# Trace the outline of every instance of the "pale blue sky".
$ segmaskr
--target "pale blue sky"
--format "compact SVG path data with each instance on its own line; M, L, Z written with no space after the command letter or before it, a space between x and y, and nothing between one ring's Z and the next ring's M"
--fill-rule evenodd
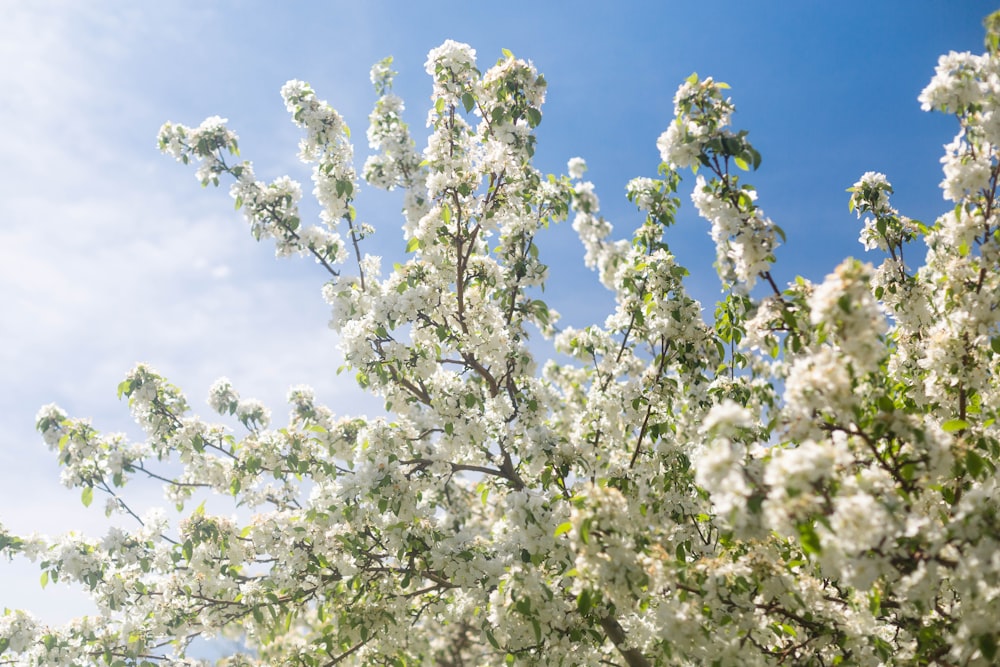
M625 234L639 219L624 197L624 185L633 176L656 175L656 139L669 121L675 87L693 71L729 82L738 111L735 119L763 155L762 168L748 179L758 187L762 208L789 234L773 273L784 283L800 273L818 281L846 255L863 255L845 191L867 169L885 172L896 188L895 203L905 214L929 222L946 209L939 190L941 146L955 134L952 120L920 111L916 96L930 78L939 53L982 49L981 20L995 3L977 0L866 2L414 2L65 2L6 3L0 7L0 433L0 522L18 531L80 529L99 536L105 521L99 507L83 511L76 493L60 488L57 467L32 429L37 408L53 401L104 430L135 431L114 387L136 361L147 361L183 388L199 409L213 379L226 374L243 393L267 400L280 423L286 411L281 402L289 385L309 382L339 412L371 410L348 380L334 375L339 360L319 290L325 275L306 261L275 261L269 248L251 241L225 190L201 190L189 169L157 153L155 135L164 120L196 125L207 115L227 116L261 177L309 175L295 160L298 138L277 93L286 79L304 79L346 116L364 157L364 129L373 98L368 79L369 65L391 53L412 127L422 133L430 86L422 67L428 50L449 38L472 44L484 69L506 48L533 61L550 82L535 164L544 171L562 172L569 157L586 158L606 216ZM541 239L554 276L545 299L574 325L603 320L608 299L582 264L582 249L567 223ZM706 226L688 204L691 178L682 185L684 208L668 242L691 272L690 288L709 310L718 291ZM83 609L79 599L51 586L40 597L34 569L0 562L0 606L27 606L56 621ZM398 200L363 192L358 212L378 228L378 252L400 252ZM138 490L146 503L157 503L159 490Z

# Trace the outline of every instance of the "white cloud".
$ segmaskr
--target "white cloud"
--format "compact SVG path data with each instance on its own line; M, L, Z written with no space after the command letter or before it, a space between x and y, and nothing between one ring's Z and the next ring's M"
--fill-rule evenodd
M25 3L0 9L0 86L6 91L0 104L0 179L6 191L0 199L0 364L0 522L17 531L104 533L105 520L100 510L82 511L73 492L60 488L55 462L33 430L33 418L40 405L55 400L74 416L92 416L98 429L133 431L125 405L115 399L116 384L136 361L147 361L189 393L189 401L200 413L209 384L219 375L228 375L245 396L257 396L271 405L280 423L287 386L308 382L341 413L375 408L374 404L359 401L351 379L334 375L339 363L335 337L326 327L327 310L318 293L324 275L308 266L274 262L266 246L255 244L222 196L200 191L190 170L156 154L148 100L124 84L125 62L142 58L142 41L163 9L140 11L118 7L107 13L68 3ZM86 609L79 597L57 587L38 595L38 575L22 564L0 568L0 606L23 606L55 621ZM180 30L184 23L172 19L163 29ZM156 490L142 493L145 503L159 496Z

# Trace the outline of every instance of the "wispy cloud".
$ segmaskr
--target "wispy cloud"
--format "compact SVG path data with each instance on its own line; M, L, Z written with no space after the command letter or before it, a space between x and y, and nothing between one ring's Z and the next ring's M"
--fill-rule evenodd
M15 530L57 533L73 529L100 535L105 524L102 512L76 510L75 494L60 488L54 462L33 431L33 415L44 402L57 401L74 416L91 416L101 430L132 430L126 407L115 400L115 386L136 360L148 361L189 393L191 405L200 406L212 380L225 373L245 395L256 396L272 405L280 422L285 389L291 384L310 383L340 411L371 409L372 403L357 403L348 380L334 375L339 357L318 290L324 276L307 265L276 264L265 247L255 245L223 198L201 193L190 171L155 153L155 109L149 93L130 86L143 59L143 41L160 9L142 13L120 7L107 13L68 3L22 3L3 7L0 31L0 182L5 185L0 201L0 443L0 521ZM25 567L0 568L0 607L18 604L56 621L86 609L77 597L51 591L39 596L37 576L25 577ZM156 29L179 31L184 23L171 19Z

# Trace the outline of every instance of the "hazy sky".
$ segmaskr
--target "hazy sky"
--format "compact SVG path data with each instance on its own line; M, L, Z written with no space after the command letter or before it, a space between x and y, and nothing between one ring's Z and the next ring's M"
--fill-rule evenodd
M240 135L241 150L265 180L287 173L306 181L310 172L296 162L298 131L290 122L277 91L287 79L304 79L344 114L354 133L359 167L367 153L363 135L374 96L368 78L370 64L392 54L413 132L422 137L431 83L422 69L428 51L449 37L472 45L484 70L506 49L533 61L550 82L535 164L545 172L564 172L567 158L584 156L606 214L623 237L640 219L623 195L628 179L657 172L655 141L671 118L673 93L691 71L728 82L738 111L734 119L764 156L760 171L747 178L758 187L762 209L789 235L773 273L784 283L799 273L818 281L847 255L862 256L858 221L848 211L846 189L868 170L885 172L896 188L895 204L903 213L930 223L943 211L939 157L956 130L952 119L920 111L916 97L932 75L937 56L949 50L982 52L982 18L996 6L981 0L788 2L434 2L66 2L4 2L0 12L0 522L16 532L81 530L99 537L106 526L100 501L84 511L77 492L62 488L55 460L33 431L34 414L45 403L56 402L74 416L90 416L99 430L136 432L115 388L133 363L145 360L182 388L203 415L209 384L226 374L243 395L265 399L281 424L287 387L306 382L337 412L358 413L378 408L335 370L340 362L319 290L325 274L307 260L274 260L270 247L254 243L224 189L201 189L189 168L157 153L156 132L165 120L195 125L208 115L223 115ZM539 242L553 270L546 300L574 326L603 320L610 299L582 264L582 248L567 223ZM667 241L692 274L688 286L710 311L718 291L707 224L691 211L689 178L681 185L684 208ZM57 622L86 609L81 596L54 585L40 593L36 568L0 562L0 607L26 607ZM402 252L398 198L363 191L357 210L379 230L372 251L390 256ZM159 488L136 486L141 502L157 503Z

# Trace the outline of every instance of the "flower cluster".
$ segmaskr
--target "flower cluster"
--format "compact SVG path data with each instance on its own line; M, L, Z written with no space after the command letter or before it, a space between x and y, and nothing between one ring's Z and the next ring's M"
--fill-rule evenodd
M710 180L698 175L692 200L700 214L712 224L711 234L717 249L717 269L726 287L733 287L741 291L750 291L759 276L767 276L781 230L765 217L755 203L757 196L752 186L739 184L739 178L730 172L731 165L743 170L755 169L760 165L761 157L747 139L747 131L733 132L729 126L735 105L722 94L729 86L710 77L703 80L693 73L675 94L675 119L657 142L662 162L661 170L675 171L680 168L706 167L713 176Z

